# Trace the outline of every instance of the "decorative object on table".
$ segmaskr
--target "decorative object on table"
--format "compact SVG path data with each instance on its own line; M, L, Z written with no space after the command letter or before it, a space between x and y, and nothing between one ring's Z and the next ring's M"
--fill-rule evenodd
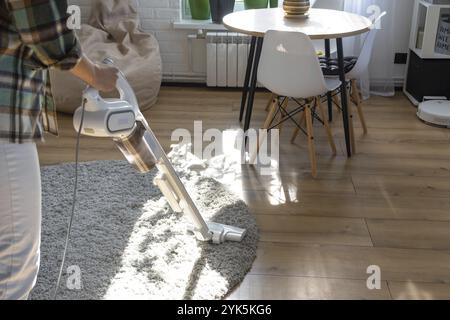
M435 48L435 52L447 55L450 55L450 14L446 14L448 15L442 15L440 21L438 28L437 35L436 45Z
M263 9L268 7L269 0L244 0L245 9L247 10L250 9Z
M283 4L283 10L284 8L286 18L302 18L307 17L310 7L310 1L308 0L285 0Z
M210 4L209 0L189 0L189 3L192 19L199 20L208 20L211 16Z
M270 8L277 8L279 3L278 2L280 1L276 0L270 0L270 4L269 2Z
M209 0L210 4L211 11L212 21L216 23L222 23L223 17L233 12L235 4L235 0Z

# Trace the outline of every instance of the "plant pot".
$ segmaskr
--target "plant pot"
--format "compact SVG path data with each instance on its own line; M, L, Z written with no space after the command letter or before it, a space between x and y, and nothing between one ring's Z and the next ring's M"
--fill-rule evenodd
M278 6L278 0L270 0L270 8L277 8Z
M222 23L223 17L233 12L235 4L235 0L209 0L210 4L212 21L216 23Z
M207 20L210 18L211 14L209 0L189 0L189 4L191 12L192 19L199 20Z
M245 9L247 10L250 9L260 9L267 8L269 0L244 0Z

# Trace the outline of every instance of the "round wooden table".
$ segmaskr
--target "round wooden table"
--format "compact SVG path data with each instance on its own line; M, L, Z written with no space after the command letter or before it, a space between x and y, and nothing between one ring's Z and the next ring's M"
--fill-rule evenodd
M341 11L322 9L310 9L309 16L295 19L286 18L282 8L246 10L233 13L224 17L223 24L228 30L252 36L250 51L242 97L240 117L241 122L245 112L245 121L244 130L248 131L250 127L257 77L257 72L265 33L269 30L296 32L301 32L308 35L312 39L325 39L325 55L330 58L330 39L336 39L339 71L339 75L342 82L341 95L345 136L348 156L350 157L352 153L350 139L350 131L344 60L342 38L353 36L368 32L372 26L372 22L368 18L355 14ZM330 120L332 120L332 102L331 97L329 93L328 102Z

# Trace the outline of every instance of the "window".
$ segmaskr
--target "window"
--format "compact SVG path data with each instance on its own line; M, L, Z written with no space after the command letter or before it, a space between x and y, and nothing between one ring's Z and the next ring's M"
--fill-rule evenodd
M182 0L182 18L185 19L190 19L191 17L191 15L189 5L189 0ZM244 10L244 0L236 0L234 9L235 11L239 11Z

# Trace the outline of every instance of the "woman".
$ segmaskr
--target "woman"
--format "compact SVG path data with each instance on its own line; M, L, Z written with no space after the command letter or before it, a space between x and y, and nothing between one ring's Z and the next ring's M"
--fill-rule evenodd
M52 68L66 70L101 91L113 91L117 78L117 68L97 65L82 55L78 41L73 31L67 27L67 2L62 0L0 0L0 299L26 299L35 284L39 267L41 215L41 200L40 169L35 142L42 140L44 130L57 135L56 114L50 88L48 69Z

